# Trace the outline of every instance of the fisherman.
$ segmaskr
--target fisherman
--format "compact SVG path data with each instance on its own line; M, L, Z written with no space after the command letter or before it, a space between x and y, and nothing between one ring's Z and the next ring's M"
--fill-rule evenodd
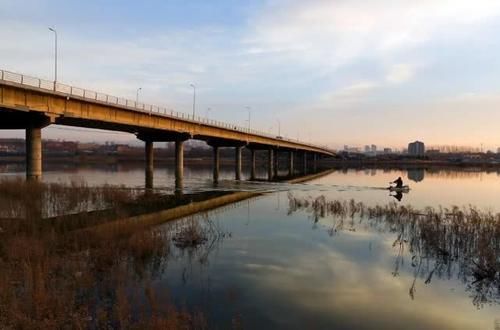
M397 185L394 187L398 188L402 188L403 186L403 179L402 181L401 177L397 177L399 178L394 181L390 183L393 183Z

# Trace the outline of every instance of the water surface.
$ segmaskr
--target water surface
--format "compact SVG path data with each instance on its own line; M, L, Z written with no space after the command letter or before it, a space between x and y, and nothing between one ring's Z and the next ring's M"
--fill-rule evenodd
M339 217L330 215L315 218L307 208L291 208L291 198L315 199L323 195L327 201L348 201L352 199L367 205L407 204L416 209L472 205L481 210L499 212L500 175L496 172L453 170L380 170L340 169L318 179L303 184L233 182L231 167L224 168L221 175L223 181L216 187L210 182L211 172L210 167L186 167L186 185L187 192L214 190L235 191L242 190L266 193L195 216L195 221L213 227L220 235L195 248L184 249L173 244L167 254L150 263L159 270L139 279L152 287L160 301L171 301L190 310L199 310L208 315L210 327L229 328L240 325L244 328L319 329L390 329L493 329L500 323L499 286L478 289L477 283L459 267L453 258L443 258L410 250L410 242L397 242L399 230L387 222L348 217L342 227L338 226ZM107 183L138 187L144 186L144 171L140 168L90 168L48 171L43 178L48 182L67 181L79 177L93 185ZM174 179L172 169L160 168L155 170L155 185L160 193L171 191ZM399 201L383 188L400 175L411 187L411 191ZM160 225L157 229L169 232L194 217L190 217ZM265 169L260 169L259 175L265 178ZM138 298L136 309L142 303ZM7 177L16 173L3 173Z

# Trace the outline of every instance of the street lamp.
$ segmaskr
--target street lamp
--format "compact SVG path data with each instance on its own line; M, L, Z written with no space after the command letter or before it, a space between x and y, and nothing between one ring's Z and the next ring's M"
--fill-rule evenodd
M277 118L276 120L278 124L278 137L281 136L280 129L281 131L281 124L279 119Z
M58 46L58 37L57 32L55 28L49 27L48 29L53 32L54 32L55 37L54 52L55 60L54 71L54 89L55 91L57 80L57 64Z
M196 99L196 86L194 84L190 84L190 85L193 89L193 121L195 117L195 113Z
M250 132L251 122L251 107L249 106L244 107L247 109L248 113L248 132Z
M139 100L139 91L143 90L142 89L142 87L139 87L136 91L136 107L137 107Z

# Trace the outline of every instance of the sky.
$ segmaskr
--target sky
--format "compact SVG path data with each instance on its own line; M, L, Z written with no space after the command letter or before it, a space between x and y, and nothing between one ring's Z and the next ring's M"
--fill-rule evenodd
M0 0L0 68L51 80L54 69L54 35L47 27L56 27L59 38L59 82L135 100L137 88L141 87L140 101L188 113L192 111L192 82L197 88L196 114L245 126L250 106L252 128L296 138L337 148L345 144L361 146L372 143L382 147L401 148L417 138L429 145L463 145L495 149L500 145L500 1L496 0L328 0L265 0L243 1L230 0L84 1L54 0ZM134 141L130 134L83 130L55 126L44 129L43 138L89 141ZM1 131L0 137L24 136L23 131Z

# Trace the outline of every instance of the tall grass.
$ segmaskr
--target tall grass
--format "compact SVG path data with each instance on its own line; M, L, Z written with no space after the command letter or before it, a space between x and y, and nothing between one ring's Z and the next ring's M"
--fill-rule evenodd
M185 221L167 228L141 228L128 223L102 227L105 229L85 230L90 226L119 218L121 214L127 215L131 208L126 206L134 203L155 201L155 196L145 197L140 190L106 186L93 188L77 181L67 184L40 184L16 180L0 182L0 329L7 329L109 328L156 329L203 329L208 327L208 322L204 314L198 311L186 310L155 296L151 281L161 274L174 247L172 237L190 225ZM212 242L214 235L210 226L200 225L198 234L206 237L206 242ZM203 255L209 248L204 242L191 247ZM72 217L64 216L72 213L80 213ZM138 308L136 301L142 302Z
M355 231L359 225L366 222L374 228L392 233L396 236L392 246L398 251L393 275L398 276L404 252L408 251L411 255L412 265L415 269L415 276L423 277L426 284L430 283L434 276L449 278L456 276L464 282L466 286L473 294L473 302L477 306L493 302L500 303L500 213L496 213L480 210L473 206L444 208L427 207L419 210L412 207L393 203L382 205L369 206L354 200L327 200L324 196L301 198L289 194L289 212L306 211L315 223L324 218L331 218L333 222L327 229L331 236L343 230ZM413 299L415 291L415 280L409 292Z

